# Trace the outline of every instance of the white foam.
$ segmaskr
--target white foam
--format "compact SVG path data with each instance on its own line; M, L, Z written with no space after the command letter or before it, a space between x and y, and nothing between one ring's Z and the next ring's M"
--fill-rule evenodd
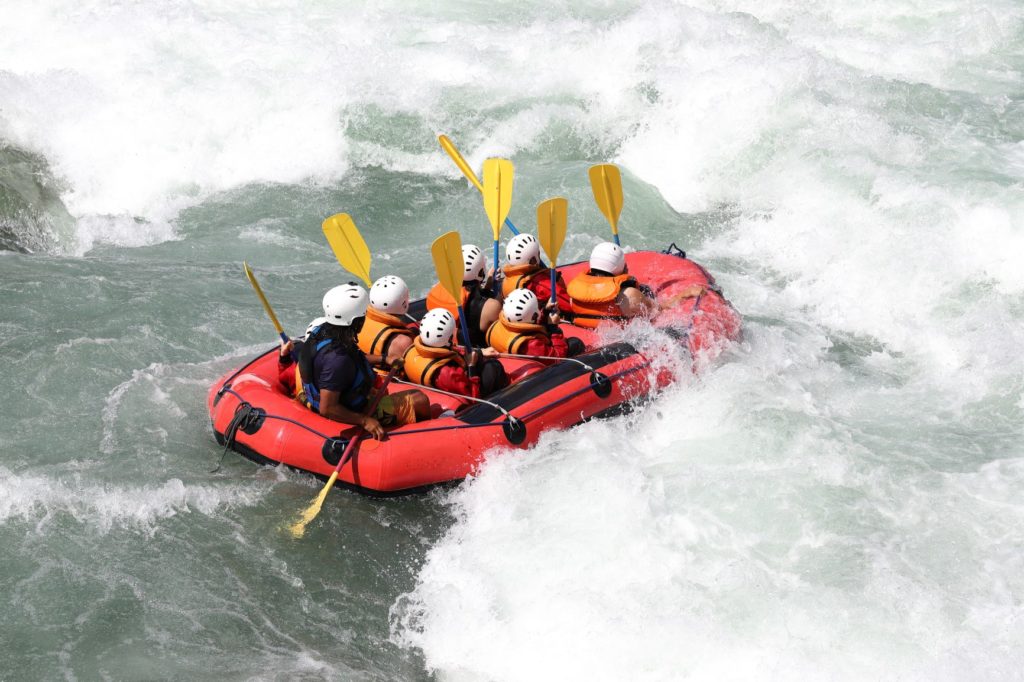
M0 466L0 523L19 521L34 524L36 532L41 532L60 515L68 515L97 532L106 533L115 528L130 528L152 536L160 522L178 515L196 512L210 517L230 508L254 506L259 503L266 491L262 489L235 484L223 486L186 484L174 477L158 485L129 487L92 482L79 473L60 478L36 474L17 474Z
M1022 633L1012 605L1020 563L1002 543L1019 547L1024 505L1010 498L1022 475L1021 459L983 466L975 473L937 475L929 466L913 466L862 431L907 428L901 421L929 406L865 413L864 387L847 381L842 371L821 357L829 343L821 337L756 326L748 329L752 347L737 360L664 397L639 415L544 436L534 451L499 454L451 497L458 523L429 553L415 589L392 608L392 633L397 644L422 648L428 668L453 679L741 679L784 678L954 680L969 676L975 667L1001 678L1024 662L1024 654L1011 643Z

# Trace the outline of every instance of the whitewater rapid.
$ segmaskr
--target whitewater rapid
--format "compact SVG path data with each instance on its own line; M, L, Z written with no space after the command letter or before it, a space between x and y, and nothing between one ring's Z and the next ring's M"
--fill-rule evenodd
M1024 451L1024 6L1009 0L870 3L727 1L405 5L397 3L118 3L11 1L0 24L0 241L33 254L0 254L0 352L9 365L2 390L35 402L11 401L0 429L0 531L13 606L0 631L39 635L39 649L0 648L13 669L87 678L115 671L187 676L496 679L1018 679L1024 660ZM627 196L620 230L628 248L662 248L674 240L710 269L745 320L744 339L719 363L633 415L546 435L532 451L496 452L473 480L420 501L374 502L333 494L317 544L296 548L273 535L274 525L312 493L312 482L235 462L224 479L206 474L216 456L201 402L209 381L274 339L237 268L242 258L256 263L287 326L300 329L338 272L318 233L323 216L349 209L373 244L376 275L395 270L421 295L433 282L421 247L445 229L489 240L477 197L435 143L437 133L450 134L475 168L488 156L508 155L518 168L513 220L529 230L536 202L558 192L571 200L566 260L583 258L607 232L585 185L588 164L612 160L623 167ZM62 597L86 635L71 634L53 596Z

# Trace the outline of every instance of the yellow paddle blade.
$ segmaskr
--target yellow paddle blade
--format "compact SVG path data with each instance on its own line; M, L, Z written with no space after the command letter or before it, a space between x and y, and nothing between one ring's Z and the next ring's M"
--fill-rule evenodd
M483 186L475 173L458 150L447 136L442 134L438 138L439 143L444 150L452 159L457 166L462 172L481 193L483 192Z
M458 232L450 231L440 236L432 243L431 252L440 283L456 302L460 302L463 298L461 293L464 270L461 239Z
M616 165L610 164L593 165L589 170L589 176L595 200L598 206L610 224L613 234L618 235L617 222L623 206L623 196L620 172Z
M335 255L342 267L365 282L367 287L371 286L370 272L371 264L370 250L351 217L343 212L327 218L323 223L323 231Z
M327 495L333 486L338 476L338 472L334 471L324 487L312 504L305 510L298 521L289 527L290 531L295 538L301 538L304 534L306 526L317 516L321 509Z
M568 200L562 197L555 197L545 200L537 206L537 214L538 236L541 245L553 266L557 263L557 257L566 235L567 229L567 220Z
M510 210L514 175L514 167L511 161L504 159L493 158L485 160L483 171L483 196L484 206L492 227L493 235L495 242L499 239L501 228Z
M246 275L251 285L255 291L272 323L279 335L283 333L283 329L261 288L254 274L245 261L243 267Z

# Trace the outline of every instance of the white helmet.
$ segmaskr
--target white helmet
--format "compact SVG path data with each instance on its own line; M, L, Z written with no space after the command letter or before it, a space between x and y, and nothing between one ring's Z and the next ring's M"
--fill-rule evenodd
M314 330L322 325L327 321L327 317L317 317L309 323L305 332L303 339L307 338L312 334Z
M540 262L540 246L537 238L532 235L523 233L515 236L509 241L506 254L509 264L515 266L519 265L536 264Z
M503 304L503 313L506 319L512 322L523 322L536 324L540 317L539 303L536 295L530 289L516 289L507 296Z
M357 319L364 316L368 305L368 296L366 290L351 282L333 288L326 293L323 299L323 308L326 319L326 323L337 326L349 326Z
M420 321L420 327L419 338L424 345L435 348L442 348L450 345L455 331L456 319L449 311L443 308L436 308L427 312Z
M625 269L625 255L620 246L610 242L603 242L595 247L591 254L589 263L591 269L600 270L614 275L618 275L623 273Z
M474 245L462 245L462 251L464 266L464 274L463 281L483 281L486 277L486 265L481 249Z
M375 281L369 292L369 305L377 311L394 315L402 315L408 311L409 301L409 290L406 284L399 276L385 276Z

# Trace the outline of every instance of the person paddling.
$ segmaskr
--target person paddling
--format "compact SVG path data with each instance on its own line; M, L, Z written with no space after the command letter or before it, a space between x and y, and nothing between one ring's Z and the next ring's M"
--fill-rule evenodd
M487 277L486 263L482 251L476 246L467 244L462 246L464 270L462 287L463 291L463 308L466 314L471 344L476 347L485 345L485 332L497 319L501 311L501 301L492 294L484 284ZM448 310L454 318L457 314L456 303L439 282L432 288L427 297L428 312L440 308Z
M297 397L296 386L301 386L301 381L298 377L298 368L295 362L299 350L309 335L327 320L323 317L318 317L311 321L301 339L291 339L287 341L282 340L279 348L278 363L279 380L289 394Z
M547 302L551 301L551 282L550 269L541 266L540 251L540 244L537 238L528 234L519 234L509 241L506 252L507 264L502 269L504 276L502 288L503 296L507 298L516 289L526 289L532 291L538 300ZM559 309L566 311L570 310L570 301L565 281L559 272L556 279L556 302Z
M384 428L412 423L430 418L430 404L426 395L416 390L403 391L384 396L370 415L371 393L377 380L370 363L380 363L380 356L368 356L358 348L357 336L364 322L369 302L367 292L353 282L330 289L323 298L325 322L312 331L299 350L298 364L301 381L300 401L321 415L335 421L360 426L376 439L384 437Z
M438 308L430 311L421 319L419 335L403 358L404 371L408 379L415 383L449 392L476 398L485 397L508 385L508 377L501 363L493 357L495 350L488 348L472 351L467 358L457 352L453 345L457 319L448 310ZM472 376L468 372L472 367Z
M605 242L594 247L589 261L590 269L585 273L576 276L569 282L568 290L574 315L573 323L581 327L596 328L602 320L625 321L640 315L652 315L663 309L670 307L685 298L699 296L704 290L703 286L695 285L674 296L668 301L660 305L651 291L629 274L623 250L616 244Z
M577 355L585 350L585 344L578 338L566 338L558 325L561 320L556 308L545 316L541 312L537 296L528 289L518 289L512 291L505 300L502 312L498 319L487 332L487 343L498 352L512 354L554 357L567 357Z
M385 369L401 358L412 344L417 332L414 324L408 324L400 317L407 313L409 305L409 290L404 280L396 276L385 276L374 282L369 292L369 303L366 313L366 319L358 335L358 347L368 356L381 358L380 368Z

